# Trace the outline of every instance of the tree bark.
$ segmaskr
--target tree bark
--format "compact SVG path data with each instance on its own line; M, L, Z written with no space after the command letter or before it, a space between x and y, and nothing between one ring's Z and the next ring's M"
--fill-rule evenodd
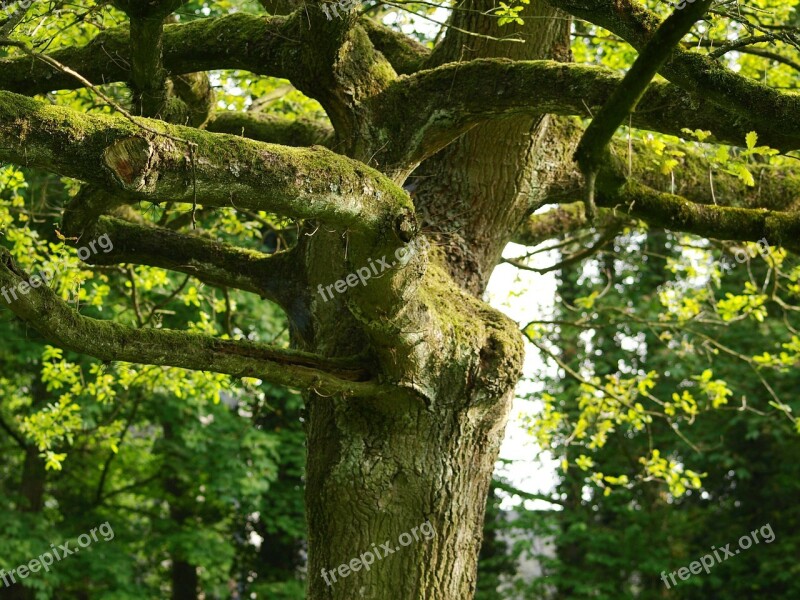
M426 306L438 319L410 321L422 345L443 338L434 351L441 355L427 367L416 367L416 378L436 382L425 389L427 394L342 402L313 395L308 398L309 414L306 500L309 520L309 599L395 598L448 600L474 597L487 494L511 404L522 356L517 327L478 300L503 247L536 198L544 198L550 179L572 164L564 139L549 117L515 117L489 127L478 127L421 166L411 195L424 218L423 231L432 231L438 243L428 270L442 270L438 278L451 284L433 285L427 275L419 287L428 291ZM513 54L515 58L568 58L568 21L552 18L556 12L540 4L535 17L523 28L528 44L503 44L459 36L448 44L452 55L434 54L429 65L464 58ZM345 353L360 341L342 318L331 320L324 310L316 312L320 325L313 350ZM496 35L491 18L456 15L457 27ZM429 521L436 537L402 546L400 536ZM382 555L370 568L348 573L350 561L376 549ZM310 242L309 257L322 245L329 257L332 240ZM477 1L465 8L487 8ZM447 348L459 348L448 356ZM402 365L404 356L393 359Z
M481 294L509 239L503 233L515 229L525 215L544 200L547 190L571 165L569 131L560 127L558 118L550 116L517 116L477 126L419 167L413 176L415 205L423 217L423 229L430 228L437 232L446 248L450 273L472 294ZM476 12L457 12L454 18L459 29L499 38L516 32L525 40L524 44L472 37L453 29L431 57L432 66L448 62L498 57L525 60L551 59L562 61L570 60L569 21L565 15L540 1L535 1L525 24L514 29L498 27L496 19L484 15L494 4L483 0L475 0L464 6Z

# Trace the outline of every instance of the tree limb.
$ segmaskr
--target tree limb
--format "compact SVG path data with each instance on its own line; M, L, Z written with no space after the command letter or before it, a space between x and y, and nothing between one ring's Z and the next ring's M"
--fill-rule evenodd
M800 252L800 214L760 209L749 209L698 204L676 195L657 191L636 181L629 180L619 187L598 187L597 204L613 210L615 214L626 215L643 220L651 225L721 240L757 241L765 237L772 245L781 245L795 252Z
M235 13L227 16L196 20L185 23L165 25L163 36L163 66L172 75L177 75L217 69L243 69L257 74L288 78L296 74L295 52L299 43L294 36L298 17L274 17L256 16L244 13ZM86 45L55 50L49 56L80 73L88 80L99 83L108 83L127 80L131 76L130 37L128 27L119 27L102 32ZM0 88L30 96L60 89L75 89L83 87L82 83L53 67L27 57L0 59Z
M146 131L123 118L82 114L68 108L50 105L8 92L0 92L0 159L24 166L32 166L91 183L117 193L124 202L144 200L157 203L169 201L192 203L198 197L207 206L230 206L269 211L294 218L313 219L376 238L391 230L395 239L384 238L385 243L397 247L411 239L417 231L412 202L404 191L378 172L362 164L320 147L296 148L265 144L239 137L210 133L192 128L167 125L160 121L137 119L136 123L146 125ZM74 207L81 228L100 213ZM164 132L157 136L148 131Z
M797 138L800 133L800 96L781 92L761 83L739 75L717 63L713 58L683 49L678 47L659 72L667 79L699 98L705 98L728 111L731 118L740 119L753 124L750 129L758 131L762 138ZM551 4L573 15L600 26L619 36L638 50L642 50L656 32L661 20L657 15L638 2L627 0L546 0ZM785 147L771 140L770 145L781 150L793 149L798 146Z
M394 143L376 155L384 171L409 169L442 148L477 124L520 114L548 114L590 116L605 103L622 79L616 72L600 67L550 61L512 61L501 59L480 59L462 63L451 63L399 79L369 102L375 117L374 125L385 136L390 136ZM651 82L630 119L634 127L682 136L681 128L710 130L716 141L742 145L748 131L758 131L760 142L782 150L800 148L800 134L761 127L755 119L732 115L706 99L692 95L669 83Z
M584 260L590 257L599 251L610 242L614 240L621 229L621 225L618 223L608 228L595 243L566 257L562 260L556 263L546 267L532 267L526 264L520 259L503 259L504 262L513 266L518 269L539 274L544 274L563 269L570 265Z
M595 217L594 190L596 178L611 138L628 115L634 110L657 71L665 62L675 47L694 24L706 11L713 0L700 0L682 10L677 10L663 22L645 46L607 102L602 106L585 131L575 153L575 158L586 180L585 191L586 216L591 222Z
M225 111L215 113L206 127L208 131L242 136L263 142L298 147L317 145L331 147L333 143L334 132L331 125L309 119L301 119L291 120L287 118L259 113Z
M357 362L340 359L329 359L308 353L278 348L246 341L224 340L205 335L160 329L137 329L109 321L102 321L83 316L73 310L39 280L37 288L32 286L26 295L19 291L10 305L11 310L37 330L51 343L60 347L108 361L121 361L217 372L239 377L255 377L275 384L317 391L326 395L339 393L351 396L374 396L384 391ZM10 254L5 248L0 248L0 287L17 290L29 279L14 264Z
M91 240L107 233L113 244L113 249L107 252L98 253L92 257L92 263L104 265L122 263L130 263L157 267L189 274L208 284L220 287L230 287L254 293L276 302L286 309L300 293L294 277L298 270L295 257L289 251L271 255L161 228L133 223L117 218L104 216L99 219L92 232L86 232L86 238Z
M627 143L623 140L613 140L605 169L615 175L607 176L615 184L629 177L657 193L668 192L699 205L715 205L750 209L756 211L764 209L781 214L795 213L800 207L800 170L787 165L777 167L766 164L751 165L757 185L751 187L744 185L740 178L722 170L706 157L687 149L670 175L663 174L657 167L659 157L638 140ZM512 241L529 246L586 228L589 224L580 203L574 201L581 194L582 178L577 168L548 192L546 203L561 205L547 212L529 215L521 224ZM598 226L607 226L624 216L600 207ZM540 208L538 204L531 209Z

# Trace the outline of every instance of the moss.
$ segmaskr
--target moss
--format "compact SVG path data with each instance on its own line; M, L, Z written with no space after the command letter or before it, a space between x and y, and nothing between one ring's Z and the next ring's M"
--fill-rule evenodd
M194 20L190 22L164 26L164 68L174 75L225 68L250 70L255 73L279 77L289 77L297 61L293 53L298 45L291 29L295 25L285 17L266 17L243 13L236 13L219 17ZM130 77L129 32L127 26L104 31L85 46L64 48L49 53L52 58L80 73L90 81L109 83L126 80ZM24 58L0 59L0 88L29 95L41 94L58 89L74 89L84 87L74 76L64 73L41 61L34 61Z
M367 33L372 43L389 61L398 74L409 74L418 70L430 53L429 49L405 35L395 31L375 22L372 18L362 18L359 23Z
M87 115L67 108L49 105L5 92L0 93L0 157L107 187L137 194L127 200L142 199L154 202L174 201L193 202L195 192L206 206L229 206L232 200L240 207L271 211L295 218L316 218L343 229L381 236L390 230L394 235L384 239L392 249L399 247L413 229L413 206L406 192L375 169L321 147L293 148L261 143L236 136L210 133L192 128L168 125L160 121L141 119L135 124L124 118L104 115ZM189 142L196 148L190 156ZM132 156L145 150L147 155ZM25 139L24 149L18 144Z
M332 144L334 132L329 123L304 119L292 120L272 115L257 113L222 112L215 115L207 127L208 131L242 136L264 142L292 146L303 147L317 145L328 147Z
M459 288L435 257L434 258L419 289L419 301L430 310L436 329L445 340L444 345L436 350L438 367L446 372L463 373L465 369L471 373L470 381L473 388L468 391L478 397L485 397L493 401L509 391L516 383L521 374L524 352L522 336L517 325L511 319Z
M719 239L746 241L757 241L763 237L792 249L800 248L795 240L800 239L800 217L795 213L785 213L764 210L697 204L675 195L660 192L634 181L628 181L625 185L613 191L604 191L600 196L603 205L625 211L632 216L644 220L651 225Z

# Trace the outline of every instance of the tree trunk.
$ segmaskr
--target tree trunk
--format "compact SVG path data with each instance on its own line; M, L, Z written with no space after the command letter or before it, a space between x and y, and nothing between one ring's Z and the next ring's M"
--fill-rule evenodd
M182 457L174 451L172 444L176 443L176 433L171 423L163 421L164 440L167 444L166 460L163 483L165 491L169 494L168 500L169 504L170 523L179 529L190 527L188 521L192 515L190 508L193 502L184 483L182 482L176 465L179 465ZM182 550L175 548L170 551L171 567L171 600L197 600L198 594L198 581L197 567L186 559Z
M420 346L452 347L452 354L442 353L435 373L418 368L415 380L433 382L424 397L370 398L344 401L312 395L308 400L309 414L306 500L309 520L309 597L313 599L393 598L466 599L474 596L487 494L521 366L522 353L517 326L477 300L506 241L533 204L545 197L549 182L571 164L570 139L565 140L553 119L519 117L486 127L477 127L419 167L412 193L426 232L431 231L440 248L432 252L441 281L452 275L456 289L443 285L424 300L431 313L451 316L430 321L408 319L402 334L417 332ZM520 32L527 36L527 44L499 43L455 35L433 62L502 55L517 58L566 58L568 54L568 20L552 18L556 12L540 3ZM314 351L345 355L363 348L355 322L350 323L329 304L317 308ZM335 238L319 231L309 241L311 263L330 261ZM469 12L455 15L458 27L496 36L495 21ZM420 532L420 526L429 522L435 536L428 541ZM392 357L401 369L415 364L406 357ZM483 10L489 5L477 1L464 7ZM367 571L360 563L375 559Z
M309 455L307 495L311 555L309 565L310 598L384 598L388 597L442 599L471 598L475 591L477 555L480 547L485 501L513 392L510 388L501 395L481 398L478 390L471 394L459 389L450 394L438 389L437 408L400 401L394 407L374 410L379 401L367 399L333 406L325 399L317 398L311 403L309 441L314 453ZM362 569L342 578L343 569L323 577L322 569L329 571L362 556L370 561L365 552L376 554L369 572ZM432 530L436 534L428 541L422 533Z
M44 496L46 488L47 476L45 466L38 449L35 445L29 444L25 447L24 460L19 487L22 502L19 508L22 513L40 513L44 506ZM23 586L19 577L17 583L8 587L0 584L0 600L33 600L35 596L35 589ZM32 387L33 403L34 409L43 406L48 400L47 392L41 382L36 380Z

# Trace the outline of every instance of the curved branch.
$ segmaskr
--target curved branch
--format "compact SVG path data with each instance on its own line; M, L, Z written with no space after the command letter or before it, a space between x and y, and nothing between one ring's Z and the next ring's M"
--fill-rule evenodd
M385 389L370 380L370 374L351 361L325 358L309 353L283 349L245 341L224 340L205 335L160 329L136 329L113 322L97 320L80 315L59 298L39 279L36 287L30 284L27 295L20 290L10 304L11 310L42 334L49 342L61 347L106 361L120 361L216 372L239 377L254 377L276 384L329 394L342 394L350 396L371 396L380 394ZM14 264L8 251L0 247L0 287L16 290L29 279Z
M395 248L410 240L417 231L412 202L404 191L374 169L320 147L295 148L266 144L234 136L210 133L192 128L168 125L160 121L137 119L136 124L118 117L85 115L64 107L53 106L8 92L0 92L0 158L20 165L37 167L118 192L123 202L145 200L157 203L169 201L191 203L200 197L205 206L229 206L268 211L294 218L314 219L377 239ZM73 231L82 229L101 213L79 206L73 206ZM394 239L386 239L385 232L394 232ZM163 132L155 136L150 131Z
M799 72L800 72L800 62L797 62L778 53L758 48L752 48L746 47L738 49L738 52L763 58L786 65Z
M800 134L800 95L782 93L763 84L739 75L719 64L712 57L678 48L659 71L664 77L700 98L705 98L730 112L730 116L754 124L750 129L759 131L763 139L769 136L775 138L797 138ZM547 0L550 4L578 17L600 26L619 36L641 52L655 33L661 21L657 15L638 2L631 0ZM798 146L787 147L770 142L776 148L787 150Z
M399 79L371 100L376 120L375 125L392 144L376 156L385 169L408 170L479 123L521 114L549 114L590 116L605 103L621 81L620 75L606 68L543 60L531 61L511 61L504 59L479 59L464 63L451 63ZM706 99L694 97L676 86L662 82L651 82L631 117L632 126L682 136L681 128L710 130L718 141L741 145L749 131L757 130L761 143L784 150L800 148L800 132L782 131L761 127L756 119L733 115Z
M379 154L381 164L399 169L412 167L437 151L479 123L521 114L548 114L590 116L605 103L621 81L620 75L607 68L544 60L514 61L503 59L479 59L464 63L451 63L399 79L372 100L376 117L376 125L392 143ZM652 82L630 118L634 127L682 136L681 127L710 130L718 141L741 145L749 131L756 130L762 142L778 149L800 148L800 134L762 130L754 120L732 116L703 98L696 98L670 83Z
M15 431L14 431L12 427L6 423L4 419L0 415L0 429L4 430L11 439L23 450L27 450L29 446L21 435Z
M287 118L259 113L229 112L216 112L206 127L208 131L242 136L259 141L297 147L317 145L331 147L333 143L334 132L331 125L309 119L301 119L291 120Z
M177 109L170 112L170 122L201 128L206 124L214 110L215 93L207 73L203 72L196 72L187 74L177 75L171 78L174 94L179 100Z
M289 78L297 71L294 53L299 42L294 39L293 32L297 25L292 17L268 17L236 13L229 15L163 26L163 66L172 76L216 69L241 69L264 75ZM54 59L80 73L87 79L97 84L124 81L132 77L129 51L130 39L128 27L118 27L101 33L85 46L60 49L48 54ZM0 59L0 88L27 95L34 95L61 89L76 89L84 86L81 82L49 65L27 57Z

